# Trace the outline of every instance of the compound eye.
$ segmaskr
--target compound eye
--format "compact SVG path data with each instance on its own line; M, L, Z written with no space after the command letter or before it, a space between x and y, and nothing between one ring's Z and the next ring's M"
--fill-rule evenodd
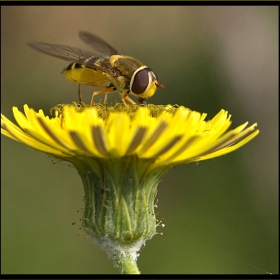
M135 74L133 82L131 89L131 91L135 94L140 94L144 93L149 83L149 74L148 76L149 70L147 69L144 69L140 70Z

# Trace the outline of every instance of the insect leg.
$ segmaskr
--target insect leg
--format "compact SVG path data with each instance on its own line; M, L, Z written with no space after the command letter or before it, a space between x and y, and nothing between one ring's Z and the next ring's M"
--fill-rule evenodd
M80 104L82 101L81 88L81 84L79 84L78 89L78 97Z
M138 99L139 104L142 105L147 105L147 104L146 100L140 97Z
M108 104L107 103L108 91L106 94L105 92L104 100L104 104Z
M104 103L105 105L105 100L107 103L107 96L109 92L112 92L116 90L115 88L106 88L104 89L103 89L99 91L93 92L90 103L90 105L92 105L94 100L94 96L105 93Z
M122 93L122 101L126 107L126 104L125 99L131 103L132 104L136 104L132 99L128 97L128 93L124 93L123 95Z

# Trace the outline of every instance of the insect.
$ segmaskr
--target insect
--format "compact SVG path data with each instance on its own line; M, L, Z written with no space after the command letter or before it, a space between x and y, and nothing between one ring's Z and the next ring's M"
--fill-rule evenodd
M81 85L89 85L101 88L101 90L93 92L90 104L94 103L94 96L101 94L105 94L104 101L106 105L108 93L118 90L121 95L122 102L126 105L125 99L133 104L137 104L128 96L130 93L137 96L140 104L146 104L145 100L151 97L159 87L164 87L164 83L159 83L157 75L152 69L146 66L138 60L130 56L123 55L106 42L97 36L87 32L81 31L79 34L80 39L85 43L91 46L96 52L87 51L77 48L61 45L50 44L41 42L28 42L29 46L39 51L71 62L63 72L65 78L71 81L79 83L78 92L78 96L80 103L82 100L81 89Z

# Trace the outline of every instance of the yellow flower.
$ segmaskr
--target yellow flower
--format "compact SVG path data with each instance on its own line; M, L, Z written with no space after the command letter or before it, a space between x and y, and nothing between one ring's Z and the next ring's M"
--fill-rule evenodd
M51 118L45 116L42 110L37 113L25 104L24 109L25 115L14 106L13 112L18 125L14 124L2 115L1 124L3 134L15 140L60 159L70 162L74 165L82 179L85 193L85 208L83 222L83 228L92 239L105 250L122 272L129 273L139 273L136 263L139 249L156 233L156 228L159 224L155 217L154 204L158 184L166 172L172 167L179 164L204 160L220 156L238 149L256 136L259 132L255 123L246 129L247 123L243 124L231 131L227 131L231 123L229 113L222 109L213 119L206 121L206 115L193 111L182 106L157 106L151 104L147 106L117 104L113 108L98 104L91 106L73 104L54 107L55 117Z
M151 169L160 166L175 165L195 161L199 161L223 155L233 151L244 145L259 133L256 123L245 129L248 123L243 124L233 130L226 132L231 123L227 110L222 110L211 120L205 121L206 114L201 114L181 106L177 108L170 105L164 106L149 105L145 107L132 105L126 107L121 104L111 107L107 107L100 104L92 107L82 107L74 105L67 105L61 108L57 108L56 115L53 119L45 116L42 110L37 113L26 105L24 107L25 116L14 106L13 112L19 127L15 125L2 115L2 134L39 150L67 160L68 157L113 158L117 158L136 155L140 159L147 159L152 160Z

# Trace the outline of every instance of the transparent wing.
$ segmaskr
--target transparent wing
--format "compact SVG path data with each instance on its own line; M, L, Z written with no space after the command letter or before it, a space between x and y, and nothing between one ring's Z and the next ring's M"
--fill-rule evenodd
M97 36L90 33L84 31L80 31L79 34L80 39L85 43L90 46L100 54L109 55L111 55L122 54L114 48L102 39Z
M29 42L28 45L33 48L46 54L60 58L71 62L75 62L80 64L84 64L85 60L91 57L98 56L92 52L82 50L78 48L70 47L68 46L51 44L40 42Z
M109 56L98 55L92 52L87 51L72 47L62 45L58 45L39 42L29 42L28 45L33 48L39 51L49 55L63 59L68 61L77 63L93 69L99 70L111 74L116 74L116 70L112 68L110 63Z

